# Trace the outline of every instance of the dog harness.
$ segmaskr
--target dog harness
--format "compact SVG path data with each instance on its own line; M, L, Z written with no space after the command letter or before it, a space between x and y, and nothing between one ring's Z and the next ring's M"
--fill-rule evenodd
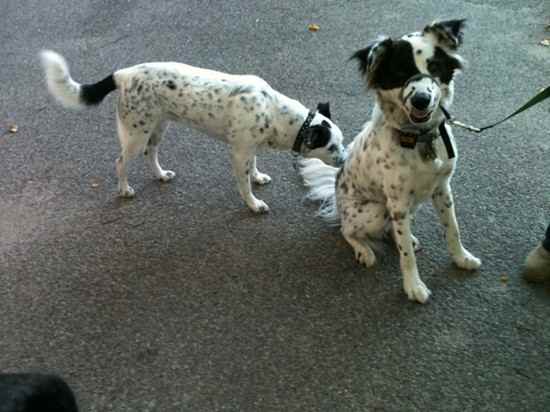
M305 131L310 125L316 113L310 110L296 137L292 150L297 153L301 153L301 149L305 136Z
M440 135L444 143L447 151L448 158L451 159L455 157L455 153L448 133L445 126L446 121L442 121L437 129L433 129L419 134L412 134L398 129L401 147L410 149L414 149L417 143L425 143L430 146Z

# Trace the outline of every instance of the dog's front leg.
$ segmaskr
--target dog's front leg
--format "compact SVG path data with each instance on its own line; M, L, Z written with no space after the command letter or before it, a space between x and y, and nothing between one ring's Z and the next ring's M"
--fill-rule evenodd
M441 222L446 229L446 236L449 252L456 265L462 269L473 270L479 268L481 264L481 260L476 257L466 250L461 243L460 234L456 217L452 193L449 182L447 181L434 191L432 198L433 204L439 216Z
M268 205L254 196L252 192L250 179L255 165L254 159L255 155L254 151L248 148L238 147L232 147L232 163L234 174L236 178L240 194L247 205L251 210L257 213L265 213L269 211Z
M418 272L412 239L411 226L411 215L408 208L397 205L389 205L389 208L394 235L400 255L400 263L403 280L404 289L409 299L424 303L428 300L431 292L421 280Z

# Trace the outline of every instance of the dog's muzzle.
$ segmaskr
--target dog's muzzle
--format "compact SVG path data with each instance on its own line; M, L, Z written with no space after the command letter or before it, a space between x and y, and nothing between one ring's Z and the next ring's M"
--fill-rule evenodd
M347 153L344 153L344 154L340 156L335 159L334 160L334 167L335 167L339 168L343 166L347 157Z
M428 122L431 119L433 111L432 105L433 95L429 87L423 88L419 90L412 86L409 91L403 96L403 104L409 109L408 113L411 123L420 124ZM406 91L412 83L421 81L424 79L428 79L437 85L437 81L431 76L427 74L421 73L410 78L405 84L402 91ZM410 106L406 105L409 101Z

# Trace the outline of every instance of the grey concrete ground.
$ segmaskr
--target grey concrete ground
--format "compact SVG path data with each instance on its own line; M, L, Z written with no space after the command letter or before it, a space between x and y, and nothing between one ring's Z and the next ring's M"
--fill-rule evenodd
M312 106L328 99L349 143L369 115L373 97L365 94L349 55L381 33L399 35L418 29L435 18L464 17L470 19L462 52L470 64L458 82L454 113L467 121L482 125L509 112L550 81L550 49L537 44L547 36L550 11L548 0L436 1L222 1L27 1L3 0L0 15L0 123L0 368L4 371L44 371L62 374L75 390L83 411L339 411L488 410L541 411L550 409L550 295L548 286L531 286L520 280L521 261L542 235L549 217L550 102L478 137L456 129L461 161L453 185L465 245L485 261L481 270L473 274L457 270L451 263L430 205L420 211L416 231L425 247L417 257L421 274L434 293L428 306L408 302L402 290L396 253L388 248L373 271L360 267L337 231L313 217L315 207L302 201L304 192L288 153L267 152L258 164L273 177L273 184L255 191L273 208L268 216L254 216L246 210L235 188L226 147L182 126L170 128L160 156L164 165L178 172L175 182L163 186L154 181L139 159L130 170L137 196L134 201L117 200L114 166L118 145L114 130L114 98L110 95L99 108L76 113L55 106L45 91L36 54L44 46L64 53L77 80L95 82L117 68L150 60L175 60L226 71L261 75L279 90ZM311 21L320 25L320 31L312 34L305 29ZM17 134L6 132L8 120L18 124Z

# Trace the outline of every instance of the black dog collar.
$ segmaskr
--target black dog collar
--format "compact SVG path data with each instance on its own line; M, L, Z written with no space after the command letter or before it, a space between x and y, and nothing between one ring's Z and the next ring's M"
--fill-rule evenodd
M437 139L440 135L444 143L447 151L448 157L450 159L454 158L455 156L454 150L448 133L445 126L445 120L439 124L438 131L434 129L418 134L414 134L398 129L400 142L401 147L412 149L415 148L417 143L430 143Z
M308 115L305 120L300 129L297 135L293 146L292 149L294 152L301 153L301 147L303 143L305 136L304 132L310 125L316 113L317 112L309 111Z

